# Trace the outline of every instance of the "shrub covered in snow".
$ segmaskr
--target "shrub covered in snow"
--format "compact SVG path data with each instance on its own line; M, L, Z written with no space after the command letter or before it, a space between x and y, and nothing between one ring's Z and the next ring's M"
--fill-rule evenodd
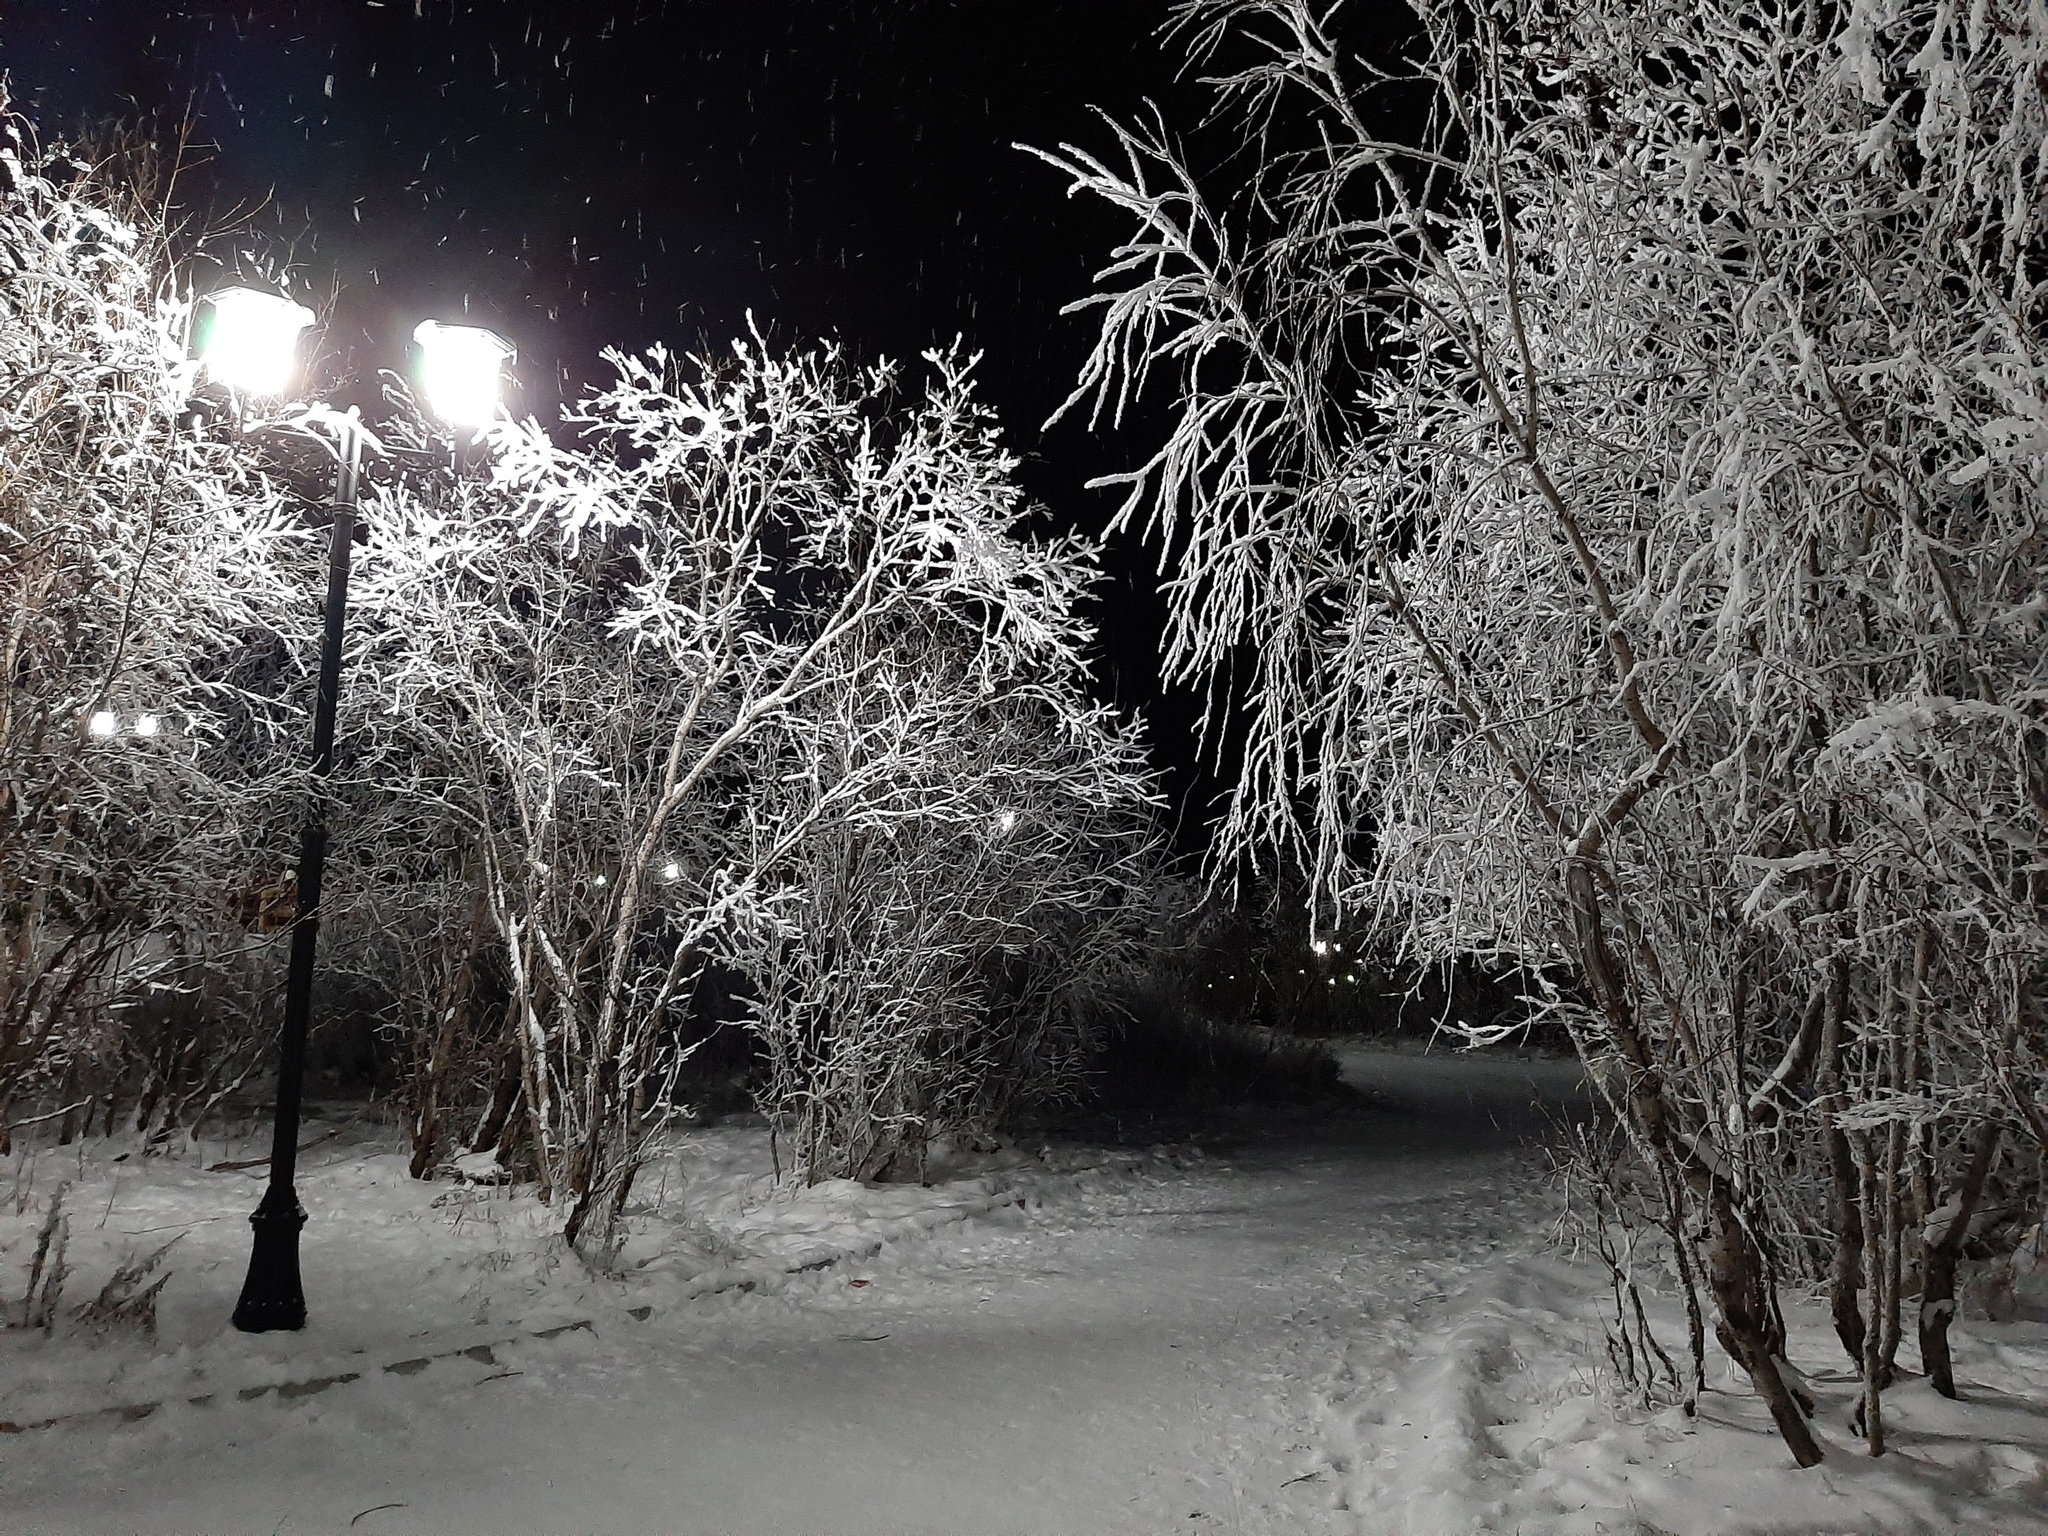
M543 1188L570 1201L572 1236L626 1200L646 1117L668 1113L695 992L709 965L736 978L770 1066L765 1108L788 1127L805 1177L873 1175L925 1140L1057 1079L1072 1051L1077 1002L1124 941L1113 936L1151 845L1145 774L1131 728L1088 700L1080 656L1089 634L1075 606L1093 571L1085 544L1030 538L1007 457L959 359L934 353L925 395L900 404L894 369L856 369L830 350L776 357L756 337L723 359L612 355L617 378L570 414L578 441L561 447L531 422L495 431L489 477L413 476L372 492L360 595L359 725L390 798L382 814L407 832L363 890L381 911L412 861L439 946L423 1056L434 1082L419 1108L438 1114L467 982L456 979L487 934L506 996L503 1061L512 1083L484 1131L526 1145Z
M812 801L857 783L856 796L805 834L787 864L797 895L782 933L745 962L755 988L749 1017L768 1058L765 1103L804 1178L873 1177L921 1154L934 1136L992 1126L1014 1103L1070 1092L1098 1037L1113 986L1140 961L1151 924L1146 888L1161 863L1147 814L1144 755L1129 724L1089 698L1075 658L990 646L985 614L941 609L877 629L863 642L864 663L847 666L813 697L815 743L766 796L805 816ZM1069 593L1078 591L1086 570L1076 562L1064 571Z

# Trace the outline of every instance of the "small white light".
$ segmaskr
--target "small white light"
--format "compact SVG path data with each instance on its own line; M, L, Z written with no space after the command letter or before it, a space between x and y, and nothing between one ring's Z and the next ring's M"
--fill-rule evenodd
M300 333L315 321L312 311L282 296L237 286L211 294L205 300L209 313L202 317L196 331L198 357L209 377L238 391L260 396L281 395L290 388Z
M1311 945L1312 951L1319 956L1326 955L1331 947L1327 941L1320 939L1314 939Z
M89 733L96 737L106 738L114 736L118 730L118 716L112 710L99 710L91 715L88 724Z
M660 877L664 882L673 883L681 878L682 872L680 865L675 861L670 861L661 868Z
M137 717L134 727L135 733L142 737L155 737L161 732L161 718L154 713L144 713Z
M420 379L430 409L449 426L477 429L490 424L499 415L502 374L506 365L516 354L512 344L488 329L425 320L416 327L413 335L421 350Z
M608 878L605 874L599 873L594 878L594 883L597 888L605 888L608 884Z
M1017 822L1017 816L1014 811L1006 810L999 817L1000 830L1006 833L1013 831Z

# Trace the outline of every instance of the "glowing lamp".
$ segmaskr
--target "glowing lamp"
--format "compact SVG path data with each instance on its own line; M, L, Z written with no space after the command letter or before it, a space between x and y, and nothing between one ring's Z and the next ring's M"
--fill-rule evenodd
M236 391L259 396L280 396L291 387L300 333L315 320L309 309L282 296L237 286L207 296L195 330L196 355L210 378Z
M142 737L149 738L157 736L161 730L161 718L153 713L143 713L137 717L134 723L135 734Z
M512 344L488 329L425 320L415 329L414 338L420 349L420 380L429 408L447 425L478 430L497 419L504 368L516 354Z
M1007 833L1014 830L1017 822L1017 816L1014 811L1006 810L999 816L998 823L1001 831Z
M92 736L100 738L110 738L117 733L119 724L118 717L115 712L108 710L101 710L93 713L88 720L88 730Z

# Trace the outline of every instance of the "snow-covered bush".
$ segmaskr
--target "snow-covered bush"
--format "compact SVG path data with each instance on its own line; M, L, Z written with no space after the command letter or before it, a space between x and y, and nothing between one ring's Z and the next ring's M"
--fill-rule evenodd
M184 306L170 285L169 236L149 154L139 147L90 159L42 148L0 99L0 1147L6 1143L9 1104L63 1093L72 1112L98 1094L111 1118L120 1086L142 1094L141 1119L159 1128L186 1122L250 1067L263 1035L261 1012L237 1006L253 959L244 952L263 872L278 865L268 838L292 782L275 761L288 670L274 664L278 632L312 617L285 581L295 537L277 488L240 436L189 418Z
M762 1023L825 1005L808 991L837 975L822 948L861 941L805 914L842 894L885 907L894 897L826 875L833 839L864 837L885 820L994 824L1013 790L1019 815L1059 818L1063 832L1002 875L1014 892L981 920L989 873L944 862L939 838L909 864L923 915L940 924L887 950L889 964L948 977L926 994L947 1008L962 995L954 971L1026 947L1005 924L1038 937L1058 925L1037 915L1073 894L1065 920L1107 899L1117 861L1143 840L1141 787L1128 732L1080 703L1076 598L1089 570L1082 546L1027 539L1012 467L959 359L934 353L926 394L904 403L894 369L855 370L830 349L778 358L755 337L722 359L611 355L617 378L570 414L579 441L560 447L531 422L494 431L490 477L413 476L372 490L358 600L362 722L411 860L422 872L470 881L502 956L523 1117L543 1192L570 1202L569 1236L606 1224L627 1198L647 1114L663 1109L694 987L710 960L766 986ZM847 1083L826 1096L898 1119L909 1100L866 1101ZM1025 762L1016 722L1035 707L1046 714ZM991 739L975 741L976 710L986 713Z
M1227 198L1211 198L1164 126L1119 130L1120 166L1071 148L1049 159L1139 222L1105 274L1102 333L1075 400L1118 413L1154 373L1170 374L1178 410L1165 444L1130 477L1124 518L1146 517L1180 558L1167 665L1180 678L1247 663L1244 769L1223 830L1224 853L1299 849L1331 904L1382 920L1420 961L1471 953L1572 971L1555 1002L1613 1095L1714 1299L1721 1342L1752 1376L1798 1460L1819 1459L1783 1354L1773 1286L1804 1268L1802 1232L1818 1219L1841 1339L1864 1374L1873 1449L1906 1286L1918 1280L1923 1360L1943 1390L1955 1260L2010 1132L2042 1142L2048 717L2043 473L2048 456L2039 205L2048 24L2027 4L1499 0L1420 4L1416 73L1384 80L1342 46L1342 11L1291 0L1191 0L1178 19L1240 143ZM1378 112L1375 90L1410 93L1399 115ZM1375 126L1390 120L1424 125L1396 143Z
M796 755L766 793L784 805L777 822L807 817L815 799L837 799L775 871L796 893L778 935L745 960L756 991L751 1016L770 1068L762 1097L802 1178L879 1177L941 1135L993 1124L1013 1102L1070 1091L1097 1038L1107 991L1137 959L1146 928L1144 887L1157 868L1143 752L1128 724L1088 699L1075 648L1086 632L1071 605L1090 575L1083 547L1071 542L1037 551L1045 566L1042 642L998 643L979 604L935 608L866 633L814 697Z

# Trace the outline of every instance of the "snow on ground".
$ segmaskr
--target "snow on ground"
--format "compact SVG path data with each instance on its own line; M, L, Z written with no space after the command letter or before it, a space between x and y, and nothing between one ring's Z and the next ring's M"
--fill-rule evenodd
M1599 1278L1549 1252L1554 1199L1525 1137L1542 1124L1531 1100L1584 1106L1568 1063L1356 1048L1345 1067L1372 1103L1348 1115L1239 1121L1194 1143L1143 1148L1027 1143L935 1162L928 1184L775 1189L764 1131L740 1124L699 1129L641 1182L626 1242L608 1267L566 1253L530 1193L409 1180L384 1131L342 1122L303 1158L310 1327L298 1335L241 1336L228 1327L262 1170L206 1171L261 1151L217 1142L169 1159L110 1142L41 1151L1 1166L0 1301L16 1304L49 1197L68 1180L70 1304L90 1298L118 1262L176 1235L157 1336L0 1333L0 1474L0 1529L9 1532L1171 1532L2048 1532L2048 1327L1970 1322L1957 1329L1965 1404L1943 1403L1912 1382L1889 1394L1895 1453L1873 1463L1845 1430L1850 1394L1819 1308L1795 1306L1796 1356L1819 1388L1828 1463L1795 1471L1739 1380L1721 1371L1699 1417L1615 1413L1600 1347Z

